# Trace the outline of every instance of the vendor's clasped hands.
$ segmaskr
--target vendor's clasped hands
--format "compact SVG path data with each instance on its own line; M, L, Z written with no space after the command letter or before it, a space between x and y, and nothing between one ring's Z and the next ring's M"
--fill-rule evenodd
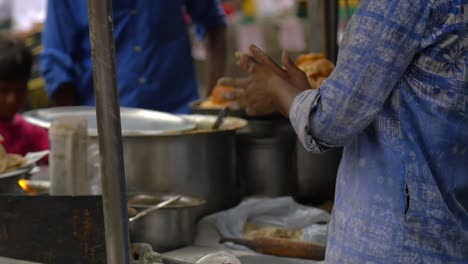
M286 52L283 52L282 61L283 67L278 66L275 62L256 46L252 45L250 47L251 54L240 53L236 53L238 65L250 75L246 78L240 79L225 77L219 80L218 84L226 86L231 86L236 88L234 92L222 95L227 99L233 101L230 106L234 109L244 108L248 115L266 115L278 111L285 115L288 115L290 106L296 95L305 90L310 89L310 86L306 76L291 60Z

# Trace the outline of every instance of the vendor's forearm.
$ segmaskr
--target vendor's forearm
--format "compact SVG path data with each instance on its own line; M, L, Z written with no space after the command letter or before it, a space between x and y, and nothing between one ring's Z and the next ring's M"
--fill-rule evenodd
M273 84L271 84L274 90L278 112L279 112L286 117L289 117L289 113L292 105L297 95L301 93L301 90L291 86L281 86Z
M217 80L221 78L224 74L226 63L227 42L226 33L226 27L222 26L213 29L208 32L207 42L208 46L209 65L208 88L208 94L210 93L216 84Z

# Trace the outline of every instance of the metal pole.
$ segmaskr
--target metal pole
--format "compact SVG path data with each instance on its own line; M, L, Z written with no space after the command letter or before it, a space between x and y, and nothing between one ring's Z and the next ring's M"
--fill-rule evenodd
M336 62L338 54L338 40L337 36L338 32L338 0L320 0L320 3L323 9L321 16L322 20L323 50L327 58L332 61Z
M93 65L93 73L96 104L97 119L101 165L101 177L107 254L107 262L113 264L130 264L130 254L126 197L126 186L123 161L123 152L121 128L119 99L117 87L115 57L115 46L113 33L112 0L88 0L88 6Z
M323 52L322 47L323 37L321 33L322 26L321 15L320 15L322 10L320 5L319 1L315 0L309 0L308 5L308 28L310 35L309 41L310 45L308 51L318 53Z

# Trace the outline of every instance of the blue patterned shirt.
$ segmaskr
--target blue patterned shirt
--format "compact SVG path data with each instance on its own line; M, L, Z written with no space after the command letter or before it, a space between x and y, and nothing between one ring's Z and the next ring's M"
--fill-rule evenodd
M344 154L338 174L334 209L329 234L326 259L329 263L468 263L468 0L362 0L347 29L340 51L336 69L327 81L317 90L306 91L297 96L290 111L290 119L302 143L312 152L322 152L332 148L344 146Z

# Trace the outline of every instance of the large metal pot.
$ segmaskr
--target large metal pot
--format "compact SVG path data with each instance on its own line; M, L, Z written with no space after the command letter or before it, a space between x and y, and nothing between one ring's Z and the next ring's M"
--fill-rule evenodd
M240 179L242 179L244 195L247 196L258 195L274 197L292 194L294 190L295 168L295 161L294 157L295 145L295 135L288 121L286 120L278 120L274 121L268 120L250 120L248 126L238 132L237 141L237 172Z
M130 235L132 243L148 243L158 252L165 252L186 246L193 243L196 233L196 224L197 210L205 203L202 200L186 196L182 196L179 200L138 219L129 223L130 231ZM168 195L146 194L137 194L135 195L130 195L128 201L129 206L138 210L143 210L175 196Z
M237 118L227 118L221 128L217 130L208 129L215 122L216 116L187 115L182 117L185 121L182 125L186 128L192 123L196 129L177 131L172 128L175 122L174 116L159 112L134 109L122 108L121 112L122 120L124 159L128 192L175 193L194 196L207 201L200 214L204 215L232 207L240 201L240 192L239 183L235 170L235 131L245 126L247 121ZM76 117L86 116L88 120L88 126L91 130L96 127L94 108L78 107L39 110L25 114L27 120L43 127L48 128L54 119L72 116ZM95 160L91 159L92 167L91 173L99 172L99 158L97 144L98 140L94 129L89 131L89 142L90 148L95 150L94 154ZM163 127L170 127L173 132L161 132L159 122L168 120L172 122ZM139 122L149 118L149 122Z
M128 191L135 192L179 193L196 197L207 201L200 213L204 215L230 208L239 202L241 197L239 181L236 175L236 160L235 133L236 129L241 128L247 124L244 120L236 118L227 118L221 129L217 130L207 129L214 123L216 116L202 116L192 115L184 117L196 122L198 129L181 133L166 134L158 136L144 137L124 137L124 154Z
M298 183L297 185L298 189L296 195L298 199L316 202L320 202L326 200L332 200L334 197L335 186L337 174L342 155L342 149L336 149L320 154L314 154L307 152L298 139L297 144L297 175Z

